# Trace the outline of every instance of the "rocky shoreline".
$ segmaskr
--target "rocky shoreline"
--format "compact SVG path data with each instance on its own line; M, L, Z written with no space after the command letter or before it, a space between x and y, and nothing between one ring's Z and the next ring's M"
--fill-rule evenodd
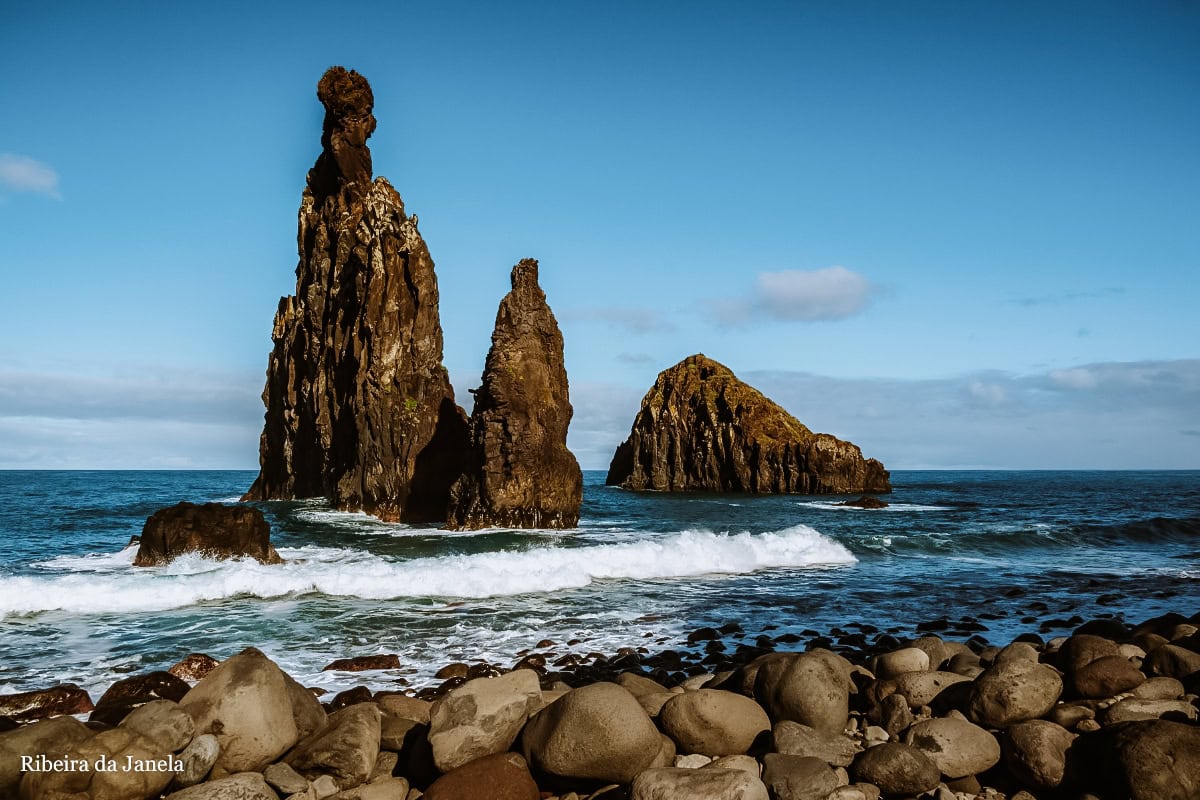
M361 674L364 684L335 694L303 687L253 647L223 661L195 653L166 670L120 679L96 702L72 685L0 697L0 797L213 800L357 800L561 798L844 800L881 797L964 798L1194 798L1200 795L1200 615L1168 614L1130 626L1115 615L1082 622L1067 637L1024 634L1001 647L987 642L972 618L925 620L910 639L860 623L812 635L748 633L736 624L697 629L680 649L623 648L612 654L570 652L577 642L542 641L508 665L455 663L439 670L437 683L419 687L372 689L369 674L399 666L396 656L378 655L334 661L327 669Z

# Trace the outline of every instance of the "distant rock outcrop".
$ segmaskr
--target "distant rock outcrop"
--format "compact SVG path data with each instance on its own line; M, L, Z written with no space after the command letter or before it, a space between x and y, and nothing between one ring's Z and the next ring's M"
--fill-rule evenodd
M339 509L365 511L387 520L432 521L444 519L451 485L460 473L466 434L465 414L456 406L450 381L442 364L443 342L434 265L413 217L407 217L401 197L383 177L372 180L371 153L365 142L375 129L372 91L363 75L334 66L320 80L317 94L325 109L321 154L308 176L299 215L297 285L295 295L280 300L263 398L267 408L260 446L260 472L245 500L289 499L324 496Z
M154 566L167 563L186 553L195 553L219 559L251 557L268 564L283 563L270 541L270 527L261 511L250 506L232 506L215 503L197 504L182 502L174 506L158 510L147 519L140 538L133 566Z
M500 304L480 388L475 391L475 405L470 421L470 449L465 474L453 485L447 523L450 528L476 528L492 526L562 528L577 525L582 495L582 475L576 459L566 446L567 429L572 416L563 352L563 338L538 281L538 261L525 258L512 269L512 289Z
M695 355L662 372L644 398L628 439L618 447L610 466L606 483L636 490L823 494L861 492L890 492L889 474L878 460L864 459L858 446L826 434L816 434L754 388L737 379L727 367L702 355Z

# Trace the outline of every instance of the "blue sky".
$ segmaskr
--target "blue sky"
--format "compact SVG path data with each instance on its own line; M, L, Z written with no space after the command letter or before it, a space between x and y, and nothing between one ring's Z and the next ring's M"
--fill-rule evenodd
M604 467L658 371L697 351L721 360L813 427L853 440L891 467L1200 468L1200 147L1200 5L1166 0L1156 3L660 3L359 3L339 17L329 4L115 3L8 4L0 37L0 242L0 467L255 467L271 321L279 297L294 289L296 211L305 174L318 153L321 115L314 84L328 65L341 64L366 74L376 93L375 171L391 180L416 214L438 267L447 364L460 396L477 383L496 309L517 259L538 257L543 284L564 331L576 415L569 442L586 468Z

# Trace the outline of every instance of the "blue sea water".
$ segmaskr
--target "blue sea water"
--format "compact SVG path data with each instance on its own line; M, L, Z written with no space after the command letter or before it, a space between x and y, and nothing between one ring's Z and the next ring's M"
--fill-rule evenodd
M96 695L120 676L167 667L191 651L223 657L256 645L307 684L334 690L352 686L364 676L320 670L336 657L398 653L402 669L369 674L373 687L430 684L438 667L452 661L508 663L543 638L558 642L558 652L612 652L623 646L684 649L690 630L737 621L750 639L766 627L774 635L867 623L908 636L922 620L971 617L987 628L977 634L1001 643L1022 632L1067 633L1082 619L1114 614L1133 621L1169 611L1200 612L1200 472L894 472L889 508L875 511L836 507L844 497L637 494L603 485L603 472L586 472L582 520L577 530L447 532L434 527L388 524L363 515L332 511L320 501L263 503L283 565L186 557L162 568L133 568L130 541L153 510L182 500L235 502L255 476L250 472L0 472L0 694L74 681Z

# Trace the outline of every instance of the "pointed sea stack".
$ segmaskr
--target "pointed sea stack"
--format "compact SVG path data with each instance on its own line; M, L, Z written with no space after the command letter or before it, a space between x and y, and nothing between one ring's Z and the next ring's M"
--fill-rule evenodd
M501 301L480 387L475 393L475 405L470 421L470 453L465 473L453 486L447 524L451 529L475 529L483 527L556 528L574 527L578 523L582 494L582 475L576 459L566 446L567 429L572 416L563 352L563 338L538 281L538 261L525 258L512 269L512 291Z
M466 430L465 414L455 405L452 387L442 363L443 342L434 265L413 218L407 217L401 198L384 177L372 179L371 153L366 143L375 128L372 90L363 75L334 66L319 80L317 96L325 108L321 153L308 176L299 214L297 285L295 295L280 300L263 398L267 408L260 446L260 472L245 500L288 499L325 496L338 509L364 511L388 520L443 520L451 484L460 473Z
M831 494L835 493L890 492L889 474L876 459L864 459L858 446L826 434L815 434L778 405L738 378L725 366L698 353L662 372L643 400L628 439L619 446L611 462L606 483L634 490Z

